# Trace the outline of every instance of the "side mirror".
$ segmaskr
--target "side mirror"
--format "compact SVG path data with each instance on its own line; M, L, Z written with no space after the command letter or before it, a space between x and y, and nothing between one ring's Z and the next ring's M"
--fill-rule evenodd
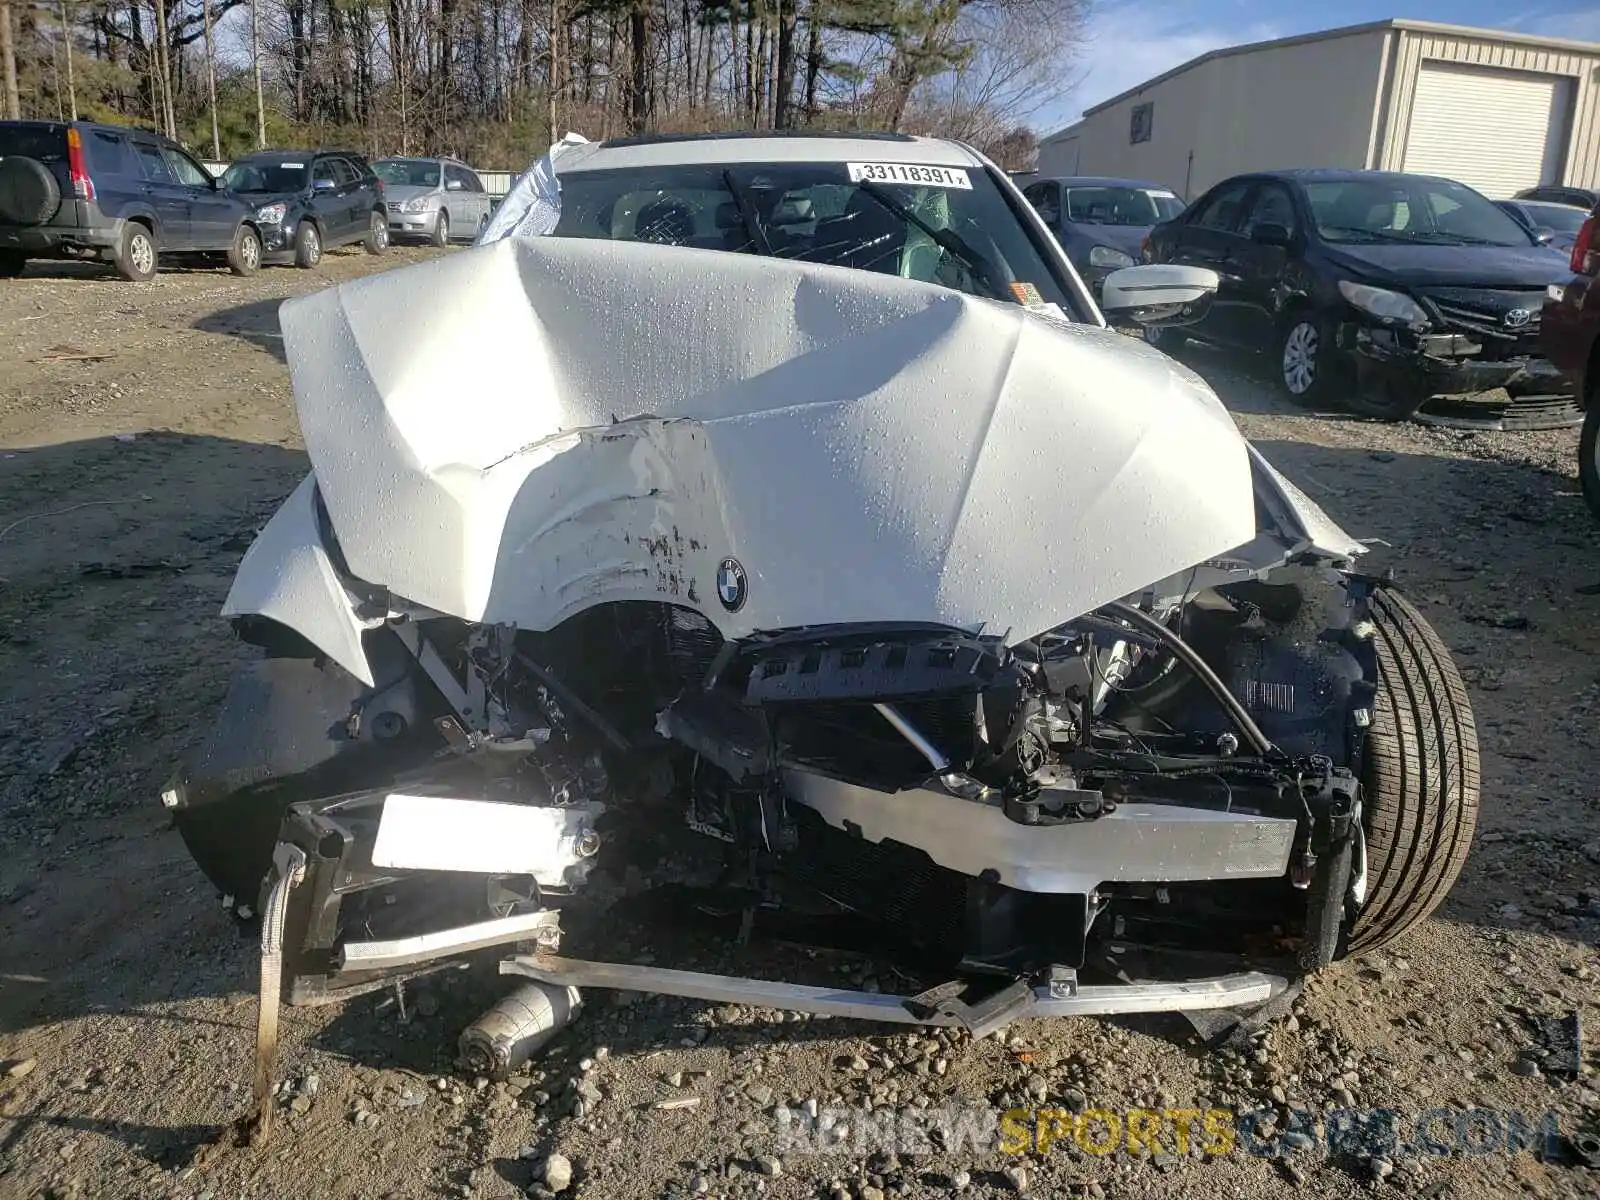
M1542 245L1546 245L1553 241L1555 236L1555 231L1548 227L1538 227L1533 231L1538 244Z
M1254 243L1265 246L1287 248L1292 243L1292 235L1287 226L1277 223L1262 223L1253 227L1250 238Z
M314 190L319 191L329 191L336 189L336 183L332 178L324 177L319 177L314 180Z
M1135 325L1162 327L1196 323L1204 317L1220 285L1219 273L1209 269L1175 264L1142 264L1113 271L1103 280L1100 307L1110 322L1124 326Z
M446 190L451 191L459 191L463 190L464 186L462 182L458 180L451 180L446 182Z

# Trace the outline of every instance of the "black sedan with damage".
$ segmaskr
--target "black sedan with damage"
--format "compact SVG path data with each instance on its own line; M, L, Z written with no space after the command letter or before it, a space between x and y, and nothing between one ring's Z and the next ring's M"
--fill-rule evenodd
M1219 183L1175 219L1154 228L1145 251L1146 261L1200 265L1218 270L1222 284L1208 316L1198 325L1150 331L1169 350L1189 338L1271 354L1282 388L1299 403L1341 402L1354 411L1377 418L1495 429L1557 428L1578 424L1582 417L1572 386L1544 357L1538 341L1544 289L1565 276L1565 259L1471 187L1440 178L1372 171L1298 170L1237 176Z

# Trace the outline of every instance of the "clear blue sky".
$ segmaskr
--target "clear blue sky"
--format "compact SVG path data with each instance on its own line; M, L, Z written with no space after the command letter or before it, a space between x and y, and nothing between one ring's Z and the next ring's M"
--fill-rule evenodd
M1586 0L1410 0L1402 8L1368 0L1095 0L1088 30L1089 41L1074 72L1080 80L1062 103L1034 116L1032 123L1041 137L1077 120L1082 110L1212 49L1392 18L1423 20L1600 42L1600 1Z

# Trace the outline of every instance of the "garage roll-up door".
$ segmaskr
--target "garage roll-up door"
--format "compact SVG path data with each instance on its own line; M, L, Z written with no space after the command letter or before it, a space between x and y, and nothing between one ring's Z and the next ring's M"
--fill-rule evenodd
M1404 163L1405 171L1447 177L1463 182L1492 198L1505 198L1524 188L1559 181L1567 133L1571 80L1533 73L1475 69L1440 63L1423 63L1414 92Z

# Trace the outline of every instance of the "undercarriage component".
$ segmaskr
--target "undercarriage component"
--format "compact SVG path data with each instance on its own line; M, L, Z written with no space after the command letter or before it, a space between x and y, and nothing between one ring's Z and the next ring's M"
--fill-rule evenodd
M536 912L500 918L465 926L381 941L347 941L339 949L339 972L389 971L420 965L453 955L458 955L522 940L547 941L558 931L557 914L549 909Z
M252 1091L253 1115L246 1119L245 1134L250 1146L259 1145L270 1133L273 1112L272 1071L277 1056L285 929L290 893L305 877L306 857L299 847L280 843L274 855L273 877L263 914L260 957L260 977L257 1032Z
M583 1003L577 987L534 981L518 987L471 1024L459 1036L459 1053L463 1064L474 1073L501 1080L525 1063L574 1019Z
M1277 877L1287 870L1298 826L1296 820L1243 811L1224 811L1156 803L1123 803L1103 815L1051 827L1025 825L1009 818L1000 806L979 804L930 788L880 792L809 773L794 771L784 773L790 799L814 810L837 829L851 830L871 843L891 839L921 850L939 865L976 877L992 872L999 883L1031 892L1087 894L1106 881L1172 881ZM1041 788L1039 795L1047 798L1052 789Z
M932 1011L914 1004L917 998L748 979L636 965L583 961L548 955L515 956L502 962L500 971L549 983L656 993L711 1001L904 1024L972 1027L961 1010ZM1077 987L1073 994L1059 994L1067 990L1047 983L1032 986L1032 1001L1018 1003L1008 994L1003 1006L981 1008L975 1018L987 1032L1020 1017L1100 1016L1242 1007L1265 1003L1288 985L1284 977L1249 971L1206 979Z

